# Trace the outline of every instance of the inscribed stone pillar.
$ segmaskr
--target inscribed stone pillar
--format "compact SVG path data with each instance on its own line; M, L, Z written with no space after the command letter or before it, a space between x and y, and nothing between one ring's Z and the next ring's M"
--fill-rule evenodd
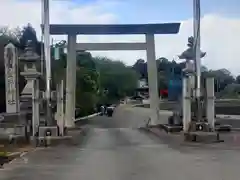
M9 113L14 113L19 112L19 92L18 73L18 57L17 48L11 43L10 43L5 47L4 51L5 71L5 83L6 103L6 112Z

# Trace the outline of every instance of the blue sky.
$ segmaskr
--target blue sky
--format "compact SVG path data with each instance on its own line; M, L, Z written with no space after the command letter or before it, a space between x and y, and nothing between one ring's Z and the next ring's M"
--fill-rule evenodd
M171 60L186 49L187 38L192 35L193 30L192 19L193 0L50 0L50 7L51 23L68 24L93 24L132 23L151 23L174 22L182 22L179 34L175 35L155 35L155 41L156 57L165 57ZM201 0L201 12L202 16L201 23L201 49L207 52L207 56L202 61L204 65L211 69L227 68L235 74L240 74L239 52L240 32L240 0ZM41 34L40 28L41 20L41 9L40 0L2 0L0 8L0 16L5 17L0 20L0 26L5 26L13 28L31 23L36 30L39 38ZM146 55L144 51L93 51L92 55L106 56L113 59L121 60L129 65L133 64L138 58L146 59ZM115 36L78 36L78 42L135 42L144 41L144 36ZM66 40L66 36L55 36L51 37L56 41L64 39ZM5 16L10 12L14 12L14 16Z
M119 0L117 5L105 7L106 11L116 14L118 18L118 23L153 23L158 22L179 21L184 20L192 17L192 8L193 0ZM201 11L202 15L207 14L218 14L229 17L240 17L240 0L201 0ZM87 4L91 4L96 2L98 0L73 0L80 5ZM105 0L103 1L109 1Z

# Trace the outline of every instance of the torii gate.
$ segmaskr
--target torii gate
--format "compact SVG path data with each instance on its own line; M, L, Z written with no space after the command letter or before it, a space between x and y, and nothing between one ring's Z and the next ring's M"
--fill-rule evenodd
M76 76L76 51L80 50L97 51L122 50L146 50L148 69L147 67L148 73L149 90L150 100L150 109L152 110L151 119L151 124L154 125L159 124L159 104L158 87L157 72L155 50L155 45L154 34L177 34L179 31L180 23L149 24L119 24L115 25L111 24L107 25L83 25L55 24L49 24L49 8L45 8L44 14L46 14L44 23L45 39L47 39L50 34L55 35L64 35L64 34L68 36L67 51L66 96L65 119L65 126L68 127L74 126L75 114L75 98ZM129 35L144 34L146 41L143 43L82 43L76 43L76 37L78 34L85 35ZM44 44L46 47L50 47L48 44ZM49 40L45 41L45 42L49 43ZM48 0L44 1L48 3ZM49 73L49 77L51 73Z

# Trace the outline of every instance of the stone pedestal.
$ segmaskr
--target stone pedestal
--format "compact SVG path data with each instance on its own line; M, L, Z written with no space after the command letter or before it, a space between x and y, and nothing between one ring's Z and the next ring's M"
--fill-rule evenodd
M0 138L1 140L5 139L9 139L10 135L12 137L16 137L16 136L20 137L21 135L26 141L29 135L29 132L27 128L27 124L26 115L25 113L1 113L0 116Z
M21 75L22 75L26 78L27 82L32 82L30 83L32 86L32 135L35 136L38 131L38 128L40 120L39 102L39 81L38 77L40 77L40 73L36 72L35 74L27 72L22 72Z
M206 112L206 116L209 124L212 129L215 129L215 103L214 86L214 78L207 78L206 81L206 90L207 98L206 107L207 105Z
M57 84L57 107L56 118L59 129L59 132L62 137L64 134L65 121L64 116L64 81L62 80L61 79L60 83Z
M186 133L188 131L188 127L190 122L191 122L191 88L190 81L189 77L185 77L183 78L182 95L182 104L183 108L182 106L183 112L183 129Z

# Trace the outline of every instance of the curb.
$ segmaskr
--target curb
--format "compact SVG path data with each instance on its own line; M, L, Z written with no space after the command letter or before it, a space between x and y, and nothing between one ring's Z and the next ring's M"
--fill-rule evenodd
M231 128L231 131L235 131L239 132L240 130L240 128Z
M156 134L153 132L148 128L144 127L141 127L137 129L141 130L139 131L149 132L153 134Z
M153 131L152 132L150 128L142 127L138 129L144 133L147 133L153 136L154 136L159 139L161 138L161 136ZM169 134L165 132L166 135Z
M75 119L74 123L75 122L80 121L80 120L84 120L95 117L96 116L100 114L100 112L98 113L96 113L86 116Z
M28 151L20 152L15 152L10 155L10 157L11 159L7 162L3 164L2 169L0 167L0 170L5 170L7 168L11 167L11 166L16 160L21 159L26 159L24 158L27 154L32 153L38 150L41 150L41 148L34 148Z

